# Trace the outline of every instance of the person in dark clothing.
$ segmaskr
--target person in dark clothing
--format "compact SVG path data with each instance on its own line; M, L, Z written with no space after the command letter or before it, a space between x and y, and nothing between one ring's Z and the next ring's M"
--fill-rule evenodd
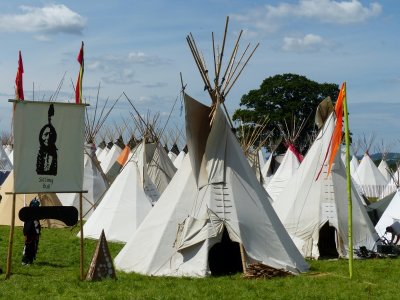
M396 246L400 239L400 222L396 221L393 224L387 227L386 226L386 230L385 234L388 232L392 234L390 243Z
M34 259L36 259L37 250L38 250L39 239L41 228L39 220L32 220L24 223L23 232L25 239L25 243L23 252L22 263L23 265L27 265L32 264ZM30 203L30 207L36 207L40 206L39 200L35 198Z

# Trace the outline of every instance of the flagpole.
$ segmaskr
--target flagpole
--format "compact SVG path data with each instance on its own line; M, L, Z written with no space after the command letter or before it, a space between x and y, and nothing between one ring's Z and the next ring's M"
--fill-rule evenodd
M13 197L12 202L11 221L10 228L9 242L8 247L7 261L6 270L6 274L5 279L9 279L11 275L12 260L12 256L14 239L15 218L16 195L16 194L12 192Z
M347 101L346 86L346 82L344 82L344 118L345 132L346 154L346 171L347 183L348 205L348 237L349 259L349 276L351 280L353 273L353 251L352 218L352 207L351 186L350 163L350 140L349 129L348 114Z

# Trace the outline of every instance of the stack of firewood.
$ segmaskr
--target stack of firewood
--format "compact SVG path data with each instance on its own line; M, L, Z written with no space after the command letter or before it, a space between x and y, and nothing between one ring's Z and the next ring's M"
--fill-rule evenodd
M291 274L285 270L272 268L272 267L258 263L254 263L256 264L251 264L247 266L246 272L243 276L244 278L257 279L255 278L265 279L269 279L275 277L279 277L290 276Z

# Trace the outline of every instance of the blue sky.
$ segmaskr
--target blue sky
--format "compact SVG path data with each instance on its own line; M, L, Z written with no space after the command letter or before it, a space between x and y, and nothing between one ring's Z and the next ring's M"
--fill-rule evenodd
M383 139L386 144L393 144L392 150L400 151L400 122L397 116L400 104L400 44L398 32L400 25L400 5L397 1L325 0L251 1L228 0L181 1L61 1L0 1L0 129L9 131L11 119L11 105L6 100L14 97L14 81L17 68L18 50L22 51L25 72L24 77L25 99L32 99L33 82L35 87L35 100L48 100L55 91L64 74L65 78L57 100L66 101L74 98L71 81L75 83L79 68L76 58L79 51L81 40L85 41L85 72L83 82L83 96L93 104L97 94L97 86L101 83L100 98L114 100L124 91L142 114L160 112L160 120L165 121L180 90L179 72L182 72L189 94L207 104L209 100L185 39L186 35L191 32L210 67L212 66L212 49L211 32L215 32L217 44L221 44L226 16L230 15L230 20L226 54L231 52L238 31L245 30L240 50L249 42L253 45L260 41L260 46L230 93L226 103L231 114L238 107L241 96L250 90L258 88L264 78L288 72L303 75L314 81L340 84L346 80L350 117L350 127L356 137L374 133L377 143ZM126 100L121 99L109 121L111 126L121 118L128 118L132 110ZM173 110L170 126L183 129L183 118L179 102Z

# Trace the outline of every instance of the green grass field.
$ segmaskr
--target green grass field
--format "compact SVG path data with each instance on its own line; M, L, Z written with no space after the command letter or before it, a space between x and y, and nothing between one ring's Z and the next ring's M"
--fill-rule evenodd
M242 278L240 274L234 276L212 277L200 279L188 278L152 277L117 272L118 280L107 280L99 282L80 282L79 277L79 240L76 236L77 229L42 229L42 233L37 260L30 266L21 266L21 259L23 244L22 228L16 227L15 234L12 275L9 280L5 280L5 275L0 275L0 299L167 299L364 299L395 299L399 298L397 290L400 266L400 259L380 259L358 260L354 262L354 273L352 281L348 277L348 262L344 260L318 261L310 261L311 269L307 274L283 278L276 278L269 280L252 280ZM0 265L5 273L9 227L0 226ZM95 241L85 240L85 273L88 267L96 245ZM111 253L114 258L123 245L109 243Z

